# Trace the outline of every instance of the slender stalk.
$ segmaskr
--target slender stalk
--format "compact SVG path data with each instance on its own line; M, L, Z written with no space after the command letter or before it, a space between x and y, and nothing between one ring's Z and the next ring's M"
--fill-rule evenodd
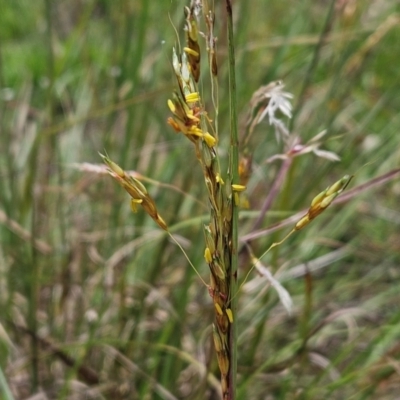
M237 113L236 94L235 59L233 36L232 4L230 0L226 0L227 15L228 23L228 38L229 60L229 91L230 113L230 126L231 136L229 173L230 173L232 184L239 183L239 176L238 167L239 163ZM230 325L229 340L229 348L230 346L229 357L230 366L229 375L229 391L228 398L231 400L235 399L236 391L237 357L237 297L233 296L230 306L234 317ZM238 250L238 206L234 200L232 203L232 213L231 262L230 285L230 293L237 293Z

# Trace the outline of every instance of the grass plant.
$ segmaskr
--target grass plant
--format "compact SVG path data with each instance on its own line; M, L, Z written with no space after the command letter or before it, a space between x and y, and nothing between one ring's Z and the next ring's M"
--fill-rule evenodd
M23 2L2 2L0 17L0 299L0 398L8 399L320 399L395 399L399 390L399 219L399 72L393 55L399 39L399 9L395 2L384 0L374 2L334 1L326 3L307 1L288 5L281 2L208 2L212 20L197 20L188 2L107 1ZM130 194L137 212L133 214L124 193L107 178L107 168L99 163L99 151L114 177ZM178 136L166 122L167 118L180 131ZM174 46L179 66L170 60ZM231 138L237 117L238 138ZM196 40L201 50L201 60L196 59ZM236 205L241 205L236 228ZM187 58L189 77L183 69ZM284 308L292 301L291 314Z

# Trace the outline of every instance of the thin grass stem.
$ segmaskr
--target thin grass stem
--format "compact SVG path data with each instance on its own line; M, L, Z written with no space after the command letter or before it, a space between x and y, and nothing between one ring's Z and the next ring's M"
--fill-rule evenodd
M235 59L232 10L232 5L230 0L226 0L228 27L229 71L229 92L230 114L230 131L231 135L230 156L230 171L232 183L239 183L239 174L238 169L239 163L237 110L236 91ZM229 343L230 349L229 356L230 360L229 382L230 382L228 398L232 400L236 398L237 352L237 299L235 295L231 300L231 309L234 317L230 326ZM238 206L234 198L232 204L232 231L230 285L230 293L236 293L237 289L238 257Z

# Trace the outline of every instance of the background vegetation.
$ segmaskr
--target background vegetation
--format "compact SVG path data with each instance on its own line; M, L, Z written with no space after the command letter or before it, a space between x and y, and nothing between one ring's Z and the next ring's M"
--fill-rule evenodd
M169 113L166 103L175 84L169 56L177 39L171 20L181 34L184 1L113 0L17 1L2 0L0 16L0 305L0 397L6 399L207 399L219 399L218 370L211 340L210 326L213 316L209 295L175 244L142 212L132 215L126 193L107 176L91 170L101 161L97 151L105 151L126 170L133 170L154 181L147 184L162 215L207 281L208 268L204 261L202 224L207 218L206 196L202 176L190 143L165 124ZM238 102L242 127L253 91L273 80L282 79L294 98L295 111L291 128L305 143L323 129L329 130L322 147L341 156L341 162L332 162L310 153L295 159L261 228L265 231L251 242L257 255L288 232L290 225L278 230L266 229L307 207L315 195L346 174L356 174L351 186L368 185L344 203L334 206L262 260L276 274L295 300L293 313L290 317L264 279L253 272L239 298L239 399L396 399L400 390L400 243L399 180L389 179L383 184L371 185L371 179L386 174L393 179L399 167L400 102L398 56L400 9L398 2L389 0L287 1L235 1ZM254 168L247 190L251 208L241 213L241 236L248 235L283 161L265 162L268 158L283 151L282 143L278 143L268 122L258 125L252 141ZM218 31L221 149L228 129L226 23L223 3L216 2L216 27ZM240 272L243 278L250 265L244 257Z

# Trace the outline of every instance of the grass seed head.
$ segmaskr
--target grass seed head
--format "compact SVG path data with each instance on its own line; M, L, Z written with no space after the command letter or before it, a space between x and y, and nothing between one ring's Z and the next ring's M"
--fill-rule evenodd
M113 178L117 180L120 185L126 190L131 197L130 204L131 209L135 214L137 211L137 205L141 205L151 218L164 230L168 230L167 224L165 222L159 214L155 203L148 193L146 188L140 181L126 173L123 169L106 156L100 154L100 155L105 163L110 169L110 173Z
M315 218L320 214L328 207L330 206L333 201L338 195L342 193L350 182L353 177L354 176L346 175L343 178L333 184L313 198L311 205L306 215L301 218L296 224L294 228L295 230L299 230L303 228L311 222Z

